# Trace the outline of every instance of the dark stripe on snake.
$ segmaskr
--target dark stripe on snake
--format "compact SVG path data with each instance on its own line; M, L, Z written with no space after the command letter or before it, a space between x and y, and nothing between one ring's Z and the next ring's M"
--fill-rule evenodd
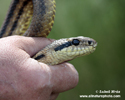
M28 1L24 1L26 2L23 2L23 5L19 11L15 21L13 25L9 34L10 35L12 35L12 32L16 29L18 22L19 19L23 12L24 7L28 4Z
M44 54L40 54L42 55L39 55L35 58L33 59L38 60L42 58L46 56Z
M68 47L72 45L73 45L71 41L69 41L59 46L54 49L56 51L62 50L63 48Z
M45 21L41 21L44 19L46 20L45 14L46 15L47 15L46 10L47 9L49 8L46 7L45 0L36 0L38 1L34 0L33 1L33 15L32 19L35 19L33 20L32 20L30 25L28 29L24 34L24 36L32 36L32 37L36 36L42 32L41 30L45 30L43 28L45 25ZM38 21L33 21L35 20L40 20ZM40 10L37 10L38 9Z
M16 8L16 6L19 2L19 0L14 0L11 5L13 5L9 8L11 9L7 12L10 12L8 13L5 21L0 31L0 39L6 31L6 29L9 23L11 18L13 17L13 13Z
M35 18L39 19L42 17L38 17L41 16L42 16L43 19L45 19L44 16L46 13L46 8L47 10L44 0L39 0L39 3L38 1L36 8L37 6L37 9L41 10L37 12L37 10L34 11L38 14L36 15L39 15ZM38 22L34 25L37 26L36 31L39 32L41 31L41 27L43 31L43 26L44 26L43 22ZM36 0L32 1L34 2L34 1ZM36 3L34 3L34 4L35 4ZM41 9L41 7L42 7L42 8Z

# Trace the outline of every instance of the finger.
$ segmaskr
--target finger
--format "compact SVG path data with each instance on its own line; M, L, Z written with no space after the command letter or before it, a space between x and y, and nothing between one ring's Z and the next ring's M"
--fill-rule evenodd
M6 39L10 42L11 40L11 44L14 45L28 53L31 57L32 56L35 54L47 45L53 42L54 40L42 37L31 37L17 36L12 36L8 37L5 37L9 39Z
M79 79L78 74L78 73L74 67L74 66L68 63L64 63L59 65L53 66L50 67L52 72L52 76L51 81L53 85L53 92L56 93L63 92L73 88L77 85Z

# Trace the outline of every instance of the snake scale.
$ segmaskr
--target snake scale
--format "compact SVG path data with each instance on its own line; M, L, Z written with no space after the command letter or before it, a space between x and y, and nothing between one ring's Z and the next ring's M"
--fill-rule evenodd
M12 0L9 10L3 25L0 31L0 38L12 35L18 35L34 37L47 37L51 30L53 25L55 16L56 8L56 4L55 0ZM34 54L33 58L49 65L54 65L59 64L63 62L71 60L77 57L89 54L93 52L96 48L97 44L95 40L91 38L87 37L79 36L80 37L75 37L60 39L55 41L51 44L47 46L40 51L35 55Z

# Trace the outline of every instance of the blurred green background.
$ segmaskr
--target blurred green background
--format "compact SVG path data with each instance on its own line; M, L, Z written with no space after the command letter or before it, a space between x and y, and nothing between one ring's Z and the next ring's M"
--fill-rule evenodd
M60 94L57 100L78 100L82 99L87 100L87 98L80 98L79 95L81 95L98 94L94 92L97 90L118 90L122 92L118 95L121 95L121 100L125 100L125 96L124 98L125 92L125 59L125 0L56 0L57 7L55 21L54 26L49 36L49 38L59 39L62 38L79 36L83 36L90 37L94 39L98 42L98 45L96 51L90 55L78 58L71 61L69 62L71 63L75 66L78 71L79 75L79 82L77 86L73 89L66 92ZM11 0L0 0L0 25L2 25L4 19L8 9ZM96 99L92 98L88 100L101 100L102 98ZM111 99L114 100L118 100L118 98L114 98L116 99Z

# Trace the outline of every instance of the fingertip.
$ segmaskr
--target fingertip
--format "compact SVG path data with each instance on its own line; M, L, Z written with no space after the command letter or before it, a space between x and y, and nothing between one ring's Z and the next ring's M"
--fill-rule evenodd
M73 71L71 72L75 75L73 75L74 80L72 84L75 85L72 87L74 87L78 84L79 80L79 74L75 67L73 67L75 66L70 63L66 63L68 62L64 63L62 63L66 66L64 67L68 67Z
M63 92L73 88L77 85L79 80L79 76L77 71L73 65L69 63L63 63L58 65L52 66L50 66L53 74L52 75L52 80L51 80L53 85L53 89L55 89L52 91L57 92Z

